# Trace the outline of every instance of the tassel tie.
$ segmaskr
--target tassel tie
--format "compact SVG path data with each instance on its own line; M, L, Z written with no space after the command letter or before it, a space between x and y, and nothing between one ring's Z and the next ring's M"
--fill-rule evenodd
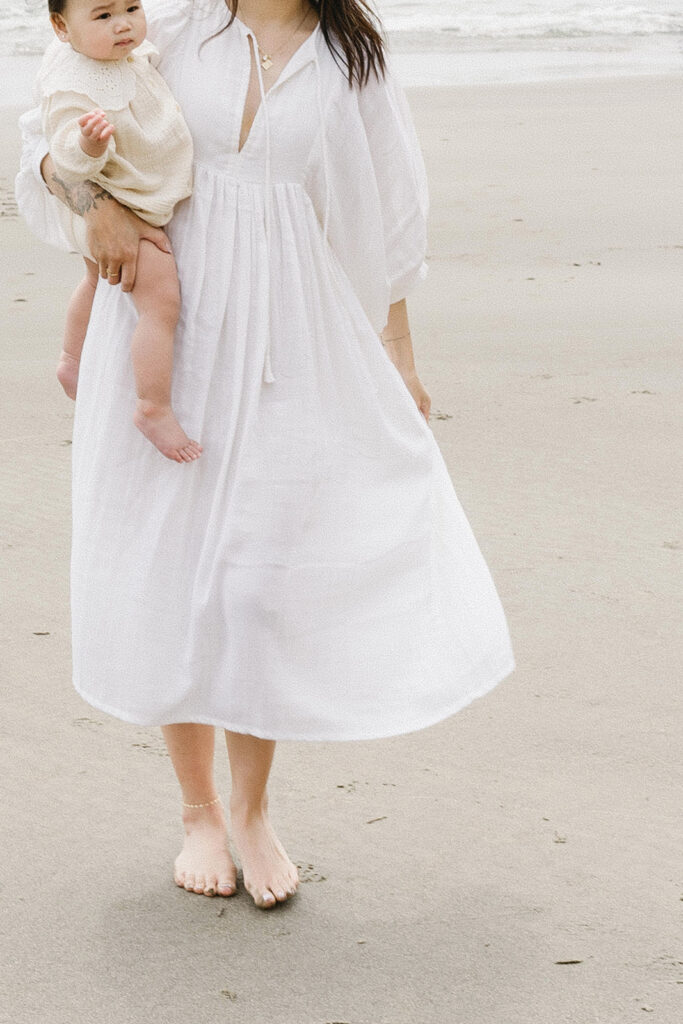
M275 379L272 368L271 357L271 312L270 308L271 288L271 247L273 190L272 185L271 130L266 91L264 86L261 63L258 57L258 44L253 33L249 31L248 35L252 40L265 128L265 197L264 220L266 251L266 273L263 287L265 314L265 346L262 379L264 383L273 383ZM315 51L313 61L316 72L316 96L322 151L323 175L325 186L325 198L323 236L323 243L326 253L327 248L330 208L330 186L328 149L326 137L322 91L322 74L317 53Z

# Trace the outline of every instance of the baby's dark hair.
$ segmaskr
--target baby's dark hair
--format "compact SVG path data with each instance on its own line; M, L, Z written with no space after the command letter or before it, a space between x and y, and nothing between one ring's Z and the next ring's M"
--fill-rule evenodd
M48 0L48 8L50 14L63 14L65 8L68 0Z

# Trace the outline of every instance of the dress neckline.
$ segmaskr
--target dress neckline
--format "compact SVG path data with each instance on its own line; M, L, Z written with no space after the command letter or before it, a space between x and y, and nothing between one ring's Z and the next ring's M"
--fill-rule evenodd
M252 46L249 40L253 41L253 58L256 62L256 69L262 91L261 100L256 109L246 137L240 147L239 142L242 132L242 126L244 115L244 105L240 125L237 146L237 153L241 155L248 146L257 122L262 115L262 110L266 97L268 96L309 62L315 59L313 55L307 56L306 50L315 44L315 38L320 27L319 19L309 34L299 45L288 59L275 80L265 89L263 84L262 71L258 65L259 57L259 48L254 31L239 19L235 18L251 52ZM250 52L250 69L252 56Z
M267 94L276 86L286 79L293 71L298 69L298 64L293 67L295 61L309 45L311 41L316 37L320 29L320 20L318 19L314 27L306 37L293 52L285 64L277 77L270 85L266 91ZM244 22L236 15L233 20L239 25L243 33L247 36L251 36L258 50L258 42L256 36L255 31ZM258 52L255 57L258 59Z

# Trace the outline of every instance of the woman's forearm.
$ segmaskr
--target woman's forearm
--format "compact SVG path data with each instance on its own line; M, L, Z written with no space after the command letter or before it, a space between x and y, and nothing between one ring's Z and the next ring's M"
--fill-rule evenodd
M113 199L109 192L100 186L89 181L70 183L65 182L57 173L51 155L47 154L41 163L41 173L48 189L53 195L75 213L83 217L91 211L96 209L104 203Z
M415 375L416 371L406 302L404 298L390 306L387 324L382 332L381 340L391 360L404 378Z
M406 301L403 299L391 305L387 324L381 335L382 343L389 357L403 379L420 412L428 424L431 406L431 398L418 377L415 365Z

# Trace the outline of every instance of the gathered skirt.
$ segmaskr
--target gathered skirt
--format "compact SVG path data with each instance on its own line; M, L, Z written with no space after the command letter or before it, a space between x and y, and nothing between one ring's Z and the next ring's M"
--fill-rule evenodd
M491 689L515 668L506 619L492 578L455 492L436 441L326 244L309 199L297 183L276 183L272 189L270 246L263 242L264 191L261 184L236 180L199 164L193 197L181 204L169 228L181 282L182 314L176 335L173 398L179 422L205 449L199 461L181 465L165 460L131 422L136 398L129 349L137 315L130 297L100 281L84 349L74 430L72 588L74 683L94 707L143 726L198 721L270 739L340 740L379 737L415 730L441 720ZM270 346L273 381L262 378L266 346Z

